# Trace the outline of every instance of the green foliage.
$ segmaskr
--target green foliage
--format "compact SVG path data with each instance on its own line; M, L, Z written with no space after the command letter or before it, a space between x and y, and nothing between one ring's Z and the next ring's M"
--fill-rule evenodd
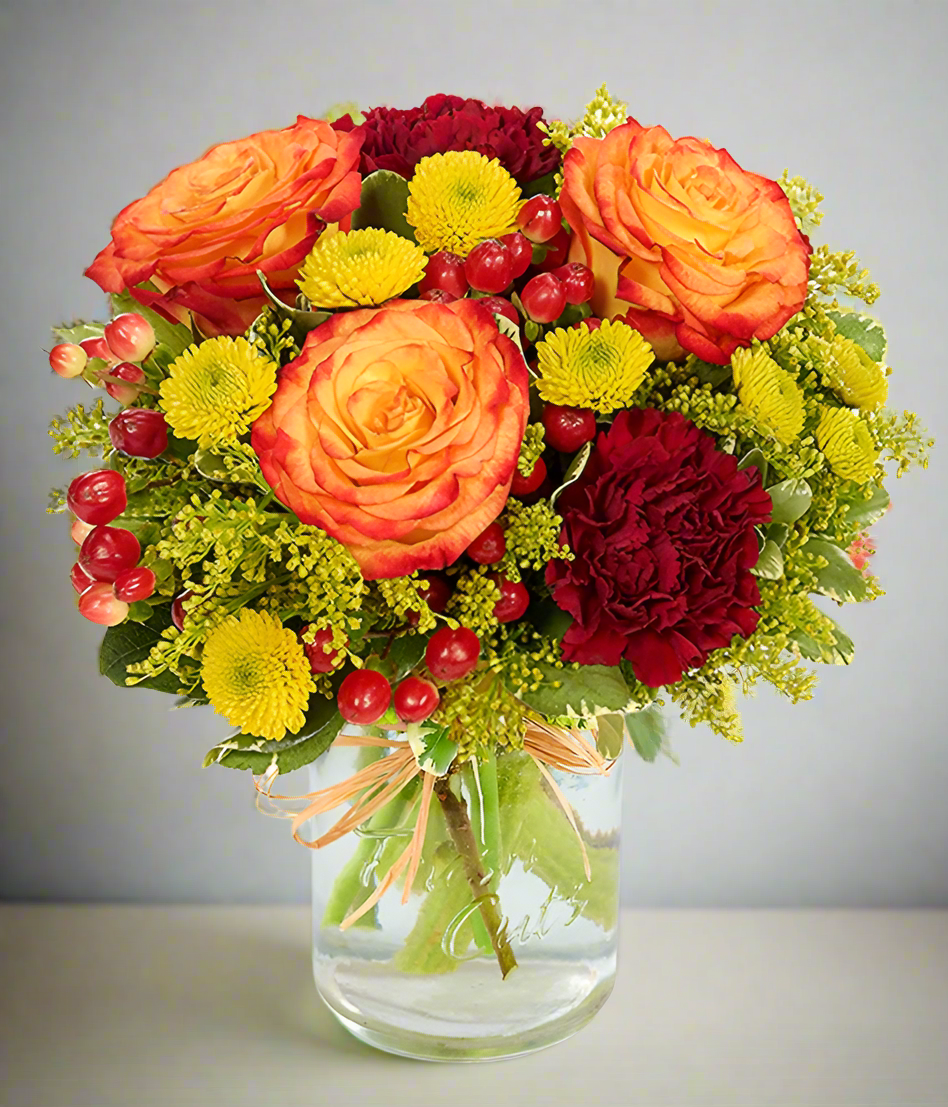
M816 583L812 590L840 602L860 602L866 599L869 594L869 587L866 579L856 567L847 553L837 545L822 538L811 538L804 545L801 552L814 558Z
M666 734L665 718L659 705L653 704L638 711L627 714L625 720L630 739L636 751L642 759L648 762L654 762L664 747Z
M100 647L99 658L99 671L117 686L126 688L130 672L130 667L144 661L162 637L163 632L171 625L170 607L163 605L155 608L145 622L127 621L107 629ZM136 681L136 685L177 695L182 691L179 679L174 673L166 671Z
M500 520L505 529L506 553L497 568L504 575L515 582L521 580L521 570L541 571L551 559L572 560L572 555L568 548L559 541L563 520L554 510L549 501L543 500L529 506L511 497Z
M880 322L870 315L853 311L830 310L826 313L835 325L837 333L851 340L861 347L872 360L878 363L884 363L887 349L887 340L885 332Z
M204 766L218 764L228 768L243 770L248 769L256 775L264 773L273 765L281 775L303 767L315 760L327 750L345 724L335 707L335 699L316 696L311 701L305 724L295 736L279 741L270 741L237 735L210 750L204 760Z
M536 666L543 675L538 687L520 686L513 689L525 703L549 718L571 718L577 720L587 719L601 712L625 711L633 697L619 667L592 665L557 668L544 662L537 662Z
M788 524L794 523L806 513L812 501L812 489L806 480L785 480L767 489L773 503L772 522Z
M53 440L53 453L76 459L84 452L92 456L107 457L113 450L108 434L108 424L112 416L104 410L103 400L99 397L88 410L80 403L69 409L63 417L56 417L51 421L48 433Z
M72 343L77 344L89 338L101 337L104 333L105 324L98 321L75 320L70 323L62 323L53 327L52 332L57 343Z
M351 226L353 230L373 227L393 232L411 241L416 241L413 229L407 220L406 215L409 190L408 181L397 173L387 170L378 170L363 178L359 208L353 213Z
M527 477L533 472L536 462L543 452L545 445L545 430L542 423L529 423L526 428L517 463L517 468L521 476Z
M760 578L772 580L780 579L784 569L782 553L779 544L768 538L764 543L758 561L751 571Z
M110 296L113 316L127 312L134 312L145 317L151 324L156 334L156 347L147 360L151 364L165 370L173 360L189 346L193 344L194 337L190 329L183 324L170 322L153 310L139 303L129 291ZM151 287L146 284L141 287Z

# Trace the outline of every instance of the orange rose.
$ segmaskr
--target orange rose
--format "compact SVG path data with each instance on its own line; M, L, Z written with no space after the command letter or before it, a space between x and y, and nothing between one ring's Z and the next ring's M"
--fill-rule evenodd
M503 509L514 473L528 414L528 373L517 344L499 331L492 314L475 300L464 299L448 304L394 299L380 308L339 313L309 333L300 356L283 369L270 407L255 423L251 438L264 474L279 499L305 523L318 525L349 548L368 580L449 566Z
M660 358L673 359L689 351L712 363L727 364L734 349L771 337L805 304L811 247L807 238L798 231L787 199L778 183L742 170L727 152L695 138L672 139L662 127L644 128L632 119L601 139L578 137L565 157L561 207L575 234L570 257L592 267L597 280L592 309L602 318L622 316L651 342Z
M264 270L274 291L295 293L297 270L326 224L342 220L359 205L361 180L358 168L363 132L337 133L328 123L300 116L294 126L214 146L198 161L176 169L144 197L127 206L112 222L112 241L85 272L107 293L130 289L135 298L172 320L187 321L189 312L194 313L203 332L214 334L239 334L249 326L265 302L254 270ZM158 292L132 287L149 279Z

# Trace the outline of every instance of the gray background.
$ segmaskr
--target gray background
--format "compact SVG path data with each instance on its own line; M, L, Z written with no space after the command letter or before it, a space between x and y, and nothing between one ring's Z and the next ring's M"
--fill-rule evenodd
M77 616L67 576L72 550L63 520L45 517L46 490L80 469L50 456L45 431L50 415L87 395L47 371L43 353L52 321L101 311L102 295L80 272L105 242L111 216L167 173L216 142L320 112L341 99L409 106L436 90L546 107L551 115L575 116L604 78L642 122L708 137L753 170L776 177L785 166L812 179L828 196L825 240L857 250L885 291L878 308L889 330L894 403L924 412L933 433L945 436L946 65L948 7L941 3L510 3L177 3L23 2L0 8L0 78L4 103L2 281L3 648L2 891L9 898L198 901L295 901L307 897L307 853L291 843L286 827L254 813L250 777L200 766L201 755L225 730L208 712L169 715L165 696L119 691L96 675L95 650L102 631ZM628 903L660 905L948 905L948 745L945 740L945 451L928 471L893 486L894 510L878 528L878 570L889 595L877 604L843 611L842 621L858 645L853 667L825 670L815 701L792 708L766 693L746 705L742 747L676 724L672 736L682 764L628 762L624 894Z

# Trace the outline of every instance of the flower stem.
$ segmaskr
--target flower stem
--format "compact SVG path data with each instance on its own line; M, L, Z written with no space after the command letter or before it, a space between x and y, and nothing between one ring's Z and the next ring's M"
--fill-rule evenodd
M441 778L434 784L435 793L443 809L448 830L462 860L466 876L492 944L504 979L518 965L506 935L506 928L497 907L496 898L490 891L490 879L484 870L465 801L454 794L447 778Z

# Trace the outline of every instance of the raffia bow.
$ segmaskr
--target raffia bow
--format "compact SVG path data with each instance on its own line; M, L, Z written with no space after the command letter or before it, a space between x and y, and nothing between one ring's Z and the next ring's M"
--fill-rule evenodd
M421 792L412 805L417 813L409 844L383 875L371 895L342 921L339 928L346 929L375 906L392 885L405 873L402 903L408 902L420 862L433 794L441 778L422 769L407 741L393 736L378 737L370 735L341 733L334 741L335 746L391 748L391 753L371 763L337 784L299 796L274 794L271 789L278 775L275 769L254 780L258 808L266 814L291 819L294 840L312 849L321 849L367 822L420 774L423 778ZM549 725L539 720L527 720L523 750L530 755L572 827L581 851L587 880L592 879L587 850L569 802L551 774L550 769L583 775L609 775L616 760L604 758L582 732ZM350 808L326 831L313 840L302 837L301 830L311 818L348 804Z

